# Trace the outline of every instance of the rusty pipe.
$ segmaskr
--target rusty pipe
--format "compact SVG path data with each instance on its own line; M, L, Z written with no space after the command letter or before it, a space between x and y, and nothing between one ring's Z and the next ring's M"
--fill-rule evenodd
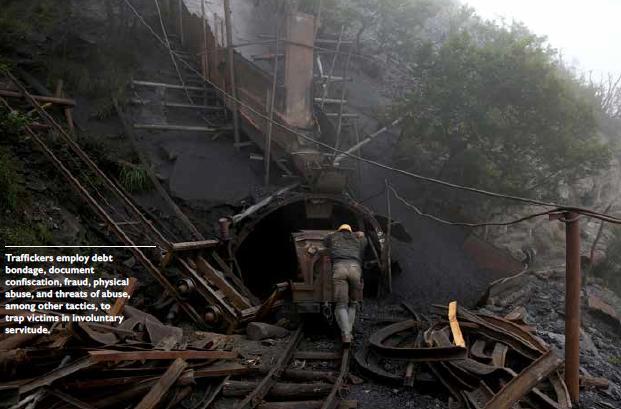
M566 212L564 215L566 227L566 285L565 308L565 380L572 403L578 404L579 400L580 336L580 332L581 320L580 316L581 280L580 249L581 245L580 238L580 225L578 214L574 212Z

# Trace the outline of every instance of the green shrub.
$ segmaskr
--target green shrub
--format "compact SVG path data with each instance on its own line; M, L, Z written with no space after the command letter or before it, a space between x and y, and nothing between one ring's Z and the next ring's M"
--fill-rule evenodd
M608 287L621 296L621 227L614 227L613 233L613 237L609 243L606 252L606 258L600 263L595 266L592 271L594 275L603 279Z
M0 227L0 242L10 245L48 245L53 243L53 236L49 229L43 223L38 223L33 225L21 224L10 226L4 226Z
M0 210L4 210L6 209L13 210L17 207L18 197L22 189L21 184L22 178L17 172L16 166L7 148L3 147L0 147Z
M148 176L147 170L141 166L137 165L121 163L120 176L120 182L127 191L134 193L146 191L151 188L151 183Z

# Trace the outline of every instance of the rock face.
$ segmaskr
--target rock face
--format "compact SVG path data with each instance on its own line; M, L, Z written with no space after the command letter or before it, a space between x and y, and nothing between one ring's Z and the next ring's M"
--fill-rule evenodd
M268 338L282 338L288 335L289 331L281 327L265 323L257 322L253 322L248 324L246 330L248 338L252 340L260 340Z

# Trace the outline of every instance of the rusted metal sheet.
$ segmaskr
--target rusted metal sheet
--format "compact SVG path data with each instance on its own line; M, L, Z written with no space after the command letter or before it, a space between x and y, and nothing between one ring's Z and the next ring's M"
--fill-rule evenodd
M513 257L508 251L498 248L476 236L471 233L465 241L463 245L464 250L473 260L479 268L488 270L504 275L515 274L521 271L523 267L521 263Z

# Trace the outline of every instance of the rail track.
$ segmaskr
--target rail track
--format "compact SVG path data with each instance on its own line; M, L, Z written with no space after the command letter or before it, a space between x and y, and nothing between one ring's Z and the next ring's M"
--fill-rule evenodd
M314 346L302 347L305 343L312 344L313 340L304 334L301 326L291 336L284 348L274 358L274 362L264 363L263 367L251 376L225 378L199 408L270 409L319 409L352 408L356 407L356 402L342 399L340 393L349 374L350 348L342 348L338 351L334 351L338 344L331 344L333 351L317 351Z

